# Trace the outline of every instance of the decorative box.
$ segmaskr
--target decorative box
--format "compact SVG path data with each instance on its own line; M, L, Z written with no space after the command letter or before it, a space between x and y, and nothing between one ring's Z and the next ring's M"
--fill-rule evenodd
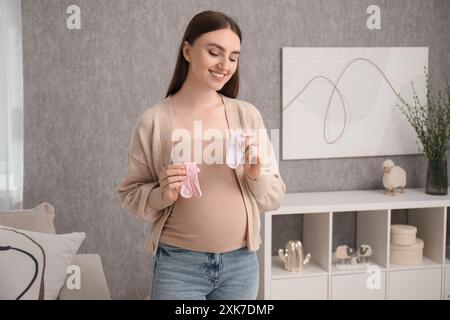
M416 240L417 228L413 226L409 225L395 224L397 225L391 225L391 243L395 245L402 246L407 246L414 245L416 244Z
M394 264L403 265L416 265L422 263L423 259L423 251L424 243L422 239L416 238L415 240L415 244L406 246L398 245L391 243L390 250L390 262Z

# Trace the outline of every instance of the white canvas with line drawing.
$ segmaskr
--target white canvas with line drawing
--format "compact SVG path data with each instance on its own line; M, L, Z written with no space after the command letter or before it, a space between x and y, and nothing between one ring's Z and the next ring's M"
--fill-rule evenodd
M282 160L399 155L418 154L417 138L414 130L396 105L401 103L399 95L409 104L413 104L412 81L422 104L426 102L426 79L423 67L428 68L428 47L401 47L311 48L283 47L282 52Z

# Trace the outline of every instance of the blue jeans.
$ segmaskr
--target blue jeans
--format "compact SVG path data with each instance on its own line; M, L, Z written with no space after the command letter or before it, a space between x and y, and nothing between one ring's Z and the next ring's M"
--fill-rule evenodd
M151 293L151 300L230 300L234 299L251 300L256 299L259 287L259 265L257 256L255 251L248 251L246 247L224 253L211 253L194 251L160 243L154 258L154 274Z

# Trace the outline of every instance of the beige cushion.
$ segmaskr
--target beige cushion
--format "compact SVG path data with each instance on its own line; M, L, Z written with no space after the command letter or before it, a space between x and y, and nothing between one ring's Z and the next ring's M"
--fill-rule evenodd
M0 212L0 225L21 229L38 232L45 233L51 233L55 234L54 219L54 207L48 203L44 202L39 205L33 209L14 210L10 211L4 211Z

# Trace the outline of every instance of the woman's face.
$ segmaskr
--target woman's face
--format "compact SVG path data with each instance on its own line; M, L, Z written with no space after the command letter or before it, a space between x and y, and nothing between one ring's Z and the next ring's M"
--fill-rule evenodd
M198 81L207 84L212 90L219 91L233 75L237 69L240 49L240 39L231 29L221 29L204 34L195 40L192 46L186 40L184 44L183 53L185 58L190 64L189 68Z

